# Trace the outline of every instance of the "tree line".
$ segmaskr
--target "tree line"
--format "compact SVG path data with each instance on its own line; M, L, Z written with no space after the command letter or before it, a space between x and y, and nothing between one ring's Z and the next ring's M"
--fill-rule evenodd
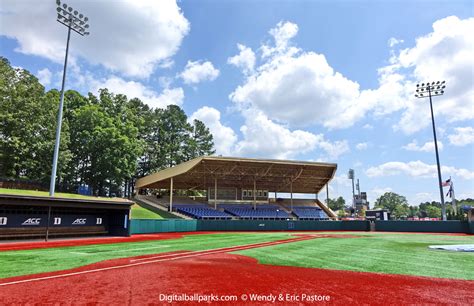
M159 108L153 109L137 98L129 99L124 95L111 93L106 89L101 89L97 96L91 93L85 96L74 90L65 91L63 118L57 176L58 189L64 191L76 191L81 184L91 186L94 195L128 195L136 178L183 162L199 156L214 154L213 136L203 122L196 120L189 122L186 114L179 106L171 105L163 109ZM50 179L60 92L55 89L47 91L34 75L24 69L12 67L6 58L0 56L0 179L24 179L34 181L47 185Z
M427 217L432 218L441 218L441 203L434 201L421 203L418 205L409 205L407 199L405 197L394 192L386 192L377 198L374 204L374 209L385 209L389 211L393 219L403 219L415 217L423 218ZM450 202L446 202L447 219L450 220L459 219L464 220L464 213L462 210L462 205L474 205L474 200L472 199L457 200L457 211L455 212ZM346 204L343 197L339 197L335 199L330 199L326 202L333 211L338 211L340 217L347 216L350 212L351 207Z

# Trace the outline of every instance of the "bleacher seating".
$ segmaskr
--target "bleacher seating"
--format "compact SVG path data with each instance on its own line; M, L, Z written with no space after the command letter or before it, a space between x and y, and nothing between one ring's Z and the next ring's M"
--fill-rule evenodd
M257 204L255 211L252 205L248 204L220 204L219 207L223 209L230 214L238 217L241 219L286 219L291 218L289 214L277 205L267 204Z
M321 209L316 207L300 206L298 207L293 207L293 214L294 214L301 220L325 220L329 219L329 218L325 212Z
M172 207L178 212L196 219L230 219L233 217L227 213L222 211L216 210L204 204L177 204Z

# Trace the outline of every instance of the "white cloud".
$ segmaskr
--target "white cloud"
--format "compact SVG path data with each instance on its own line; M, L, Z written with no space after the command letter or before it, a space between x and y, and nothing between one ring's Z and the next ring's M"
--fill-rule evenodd
M190 26L175 0L163 0L157 1L149 0L137 1L129 0L117 1L112 4L108 1L86 1L70 0L68 4L88 16L90 25L90 36L82 37L73 33L71 40L71 49L72 62L80 56L93 64L100 64L113 71L118 71L130 76L143 77L149 76L157 66L166 66L170 63L170 59L178 50L184 37L189 31ZM0 29L0 34L17 40L19 45L16 51L21 53L41 56L62 64L64 55L66 28L56 22L56 6L55 1L44 1L39 6L30 1L4 0L2 4L0 15L2 22Z
M336 161L339 156L344 154L350 151L350 149L347 140L337 141L332 142L327 140L320 134L321 138L322 139L318 142L317 146L325 151L326 155L322 160L326 159L328 161Z
M90 83L93 92L97 92L100 88L106 88L111 92L115 94L125 94L129 99L134 98L138 98L151 107L156 108L163 108L170 104L182 105L184 98L184 92L182 88L166 88L159 94L153 90L144 86L144 85L139 82L131 81L127 81L115 76L113 76L105 80L95 80L89 77L88 82Z
M406 102L405 96L406 88L400 83L405 79L402 75L393 73L390 69L380 69L379 74L380 87L375 90L368 90L360 91L359 84L347 78L332 68L328 63L324 55L313 52L307 52L290 45L290 39L296 35L298 29L295 24L281 22L269 32L273 37L273 45L264 45L260 48L263 62L255 71L246 78L243 84L237 87L229 96L232 101L240 107L250 107L257 108L264 112L267 116L280 122L300 126L312 124L321 124L328 128L343 128L351 126L368 112L372 111L377 115L384 115L400 109Z
M397 175L407 175L413 177L429 178L430 177L437 177L437 169L436 165L430 165L418 160L419 161L401 162L395 161L382 164L378 166L372 167L366 170L366 175L370 177L392 176ZM474 172L466 169L458 168L447 166L442 166L441 170L445 177L454 176L460 177L464 179L469 180L474 179Z
M382 195L388 192L393 192L393 189L390 187L376 187L372 189L368 193L368 199L371 204L372 207L376 206L375 205L375 201Z
M432 194L433 193L424 192L419 192L421 193L416 193L411 202L410 200L410 204L414 204L417 205L420 203L426 202L430 202L437 197Z
M452 122L474 119L474 112L465 109L474 109L474 85L474 81L472 72L474 68L474 37L471 32L474 27L474 18L462 20L455 16L451 16L434 22L433 27L433 32L418 38L414 47L405 49L392 59L394 71L411 70L411 78L416 82L445 80L447 84L444 96L433 98L433 106L436 118ZM413 133L430 125L429 105L427 99L417 100L412 95L399 123L394 126L396 130L401 130L406 133Z
M368 147L368 143L366 142L361 142L363 143L359 143L356 145L356 149L359 150L366 150Z
M289 48L289 43L291 39L297 35L298 31L298 26L291 22L285 22L281 21L275 26L277 27L270 29L269 33L273 38L274 42L274 46L265 44L261 46L262 54L263 57L268 57L280 53L287 53ZM296 51L296 49L290 49L291 50Z
M317 153L321 154L325 160L336 160L340 155L350 151L346 140L332 142L324 138L322 134L317 135L303 130L291 130L287 127L274 122L264 115L261 111L253 109L244 110L242 113L245 119L245 124L239 129L243 136L239 139L233 129L221 123L221 116L218 110L208 106L204 106L191 115L191 119L198 119L204 122L209 128L214 137L217 154L228 155L252 157L266 157L288 159L293 158L300 154L306 153L318 149Z
M40 83L44 86L46 86L50 84L51 82L52 75L51 71L47 68L43 68L45 69L42 69L37 72L37 76Z
M239 54L234 56L227 59L227 63L233 65L242 70L243 73L247 75L253 72L256 60L256 58L255 54L252 49L241 44L237 44L238 48L240 52Z
M243 138L238 144L236 150L238 155L245 156L252 156L257 157L261 156L286 159L291 158L299 154L311 151L315 148L317 143L321 140L321 136L312 134L312 133L300 130L296 130L292 131L285 127L275 123L269 119L260 111L252 109L248 109L243 112L245 119L245 124L240 128Z
M430 121L428 104L416 99L413 94L416 83L428 80L446 80L448 85L445 96L435 98L434 105L436 116L440 120L451 122L466 120L474 118L474 112L465 112L465 108L474 109L474 92L472 71L474 67L473 47L474 37L470 34L474 24L474 18L462 20L456 17L449 17L436 21L433 25L433 32L417 39L415 46L401 50L396 54L392 52L389 65L378 69L378 87L374 89L360 89L359 84L334 70L327 61L324 55L302 50L291 44L291 40L298 32L298 26L290 22L280 22L270 33L273 42L263 44L260 48L262 60L262 64L256 67L228 97L239 107L244 108L250 107L260 109L267 116L278 122L297 126L319 124L331 129L349 127L369 113L379 117L398 111L403 111L400 121L394 125L394 130L401 130L406 133L413 133L428 126Z
M220 112L216 109L208 106L204 106L199 109L190 116L190 120L198 119L206 124L213 136L216 150L216 154L220 155L229 156L234 156L234 148L237 141L237 136L233 129L222 124L220 120L221 120L221 116Z
M365 124L363 127L364 129L371 130L373 129L373 126L370 124Z
M388 40L388 44L390 48L391 46L391 48L398 44L400 44L404 42L404 40L403 39L399 39L392 37Z
M455 133L448 136L450 143L456 146L463 146L467 145L472 144L474 143L474 128L472 127L459 127L455 128Z
M430 142L427 142L421 146L419 145L418 144L416 140L413 140L412 142L402 147L404 149L409 151L426 152L435 152L435 150L434 141ZM443 150L443 143L440 141L438 141L438 148L439 150Z
M349 152L349 147L346 140L332 142L326 139L323 134L315 134L302 130L292 130L286 126L276 123L271 120L261 111L254 109L247 109L242 111L245 120L245 124L240 129L244 139L239 141L236 147L237 154L241 156L267 157L288 159L304 153L313 152L317 154L321 154L321 160L336 160L340 155Z
M186 84L196 84L203 81L212 81L216 79L219 75L219 70L215 68L212 63L208 61L204 62L198 61L192 62L194 61L188 61L183 72L180 75L180 76Z

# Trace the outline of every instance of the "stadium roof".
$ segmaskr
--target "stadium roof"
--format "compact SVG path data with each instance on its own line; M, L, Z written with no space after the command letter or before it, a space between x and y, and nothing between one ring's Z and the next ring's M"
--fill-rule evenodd
M223 157L208 156L196 158L187 162L160 171L137 180L135 188L169 188L172 177L174 189L195 189L200 190L213 187L217 178L218 188L235 187L253 189L255 180L257 190L264 189L274 192L317 193L334 177L338 164L282 160Z

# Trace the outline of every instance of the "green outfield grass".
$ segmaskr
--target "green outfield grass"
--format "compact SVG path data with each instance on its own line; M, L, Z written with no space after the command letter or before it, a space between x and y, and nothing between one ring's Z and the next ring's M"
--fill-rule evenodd
M474 280L474 253L437 250L428 249L428 245L453 244L474 244L474 236L456 236L425 234L353 233L363 237L348 239L326 238L297 242L286 245L279 245L258 249L254 249L237 252L235 253L253 257L263 264L293 266L345 270L387 273Z
M468 253L433 250L427 249L430 244L474 244L474 236L457 236L422 234L399 234L352 232L331 234L349 234L363 237L353 238L321 238L236 252L238 254L254 257L261 263L266 264L334 269L344 270L389 273L474 280L474 253ZM110 259L184 250L190 251L203 250L278 240L291 237L292 233L284 232L275 233L223 233L203 235L190 235L180 239L150 241L57 248L0 252L0 278L68 269Z
M132 219L163 219L164 217L159 214L147 209L142 207L137 204L133 204L131 208L131 215Z
M55 193L55 198L81 199L88 200L114 201L118 201L122 202L128 200L121 198L99 197L81 195L77 194L67 193ZM49 197L49 192L43 191L32 190L12 189L4 188L0 188L0 194L18 195L29 196Z
M255 243L272 241L291 237L289 233L276 233L248 234L231 233L227 234L195 235L186 236L180 239L175 239L109 244L82 246L41 249L14 251L0 251L0 278L54 271L69 269L110 259L120 258L185 250L190 251L204 250Z

